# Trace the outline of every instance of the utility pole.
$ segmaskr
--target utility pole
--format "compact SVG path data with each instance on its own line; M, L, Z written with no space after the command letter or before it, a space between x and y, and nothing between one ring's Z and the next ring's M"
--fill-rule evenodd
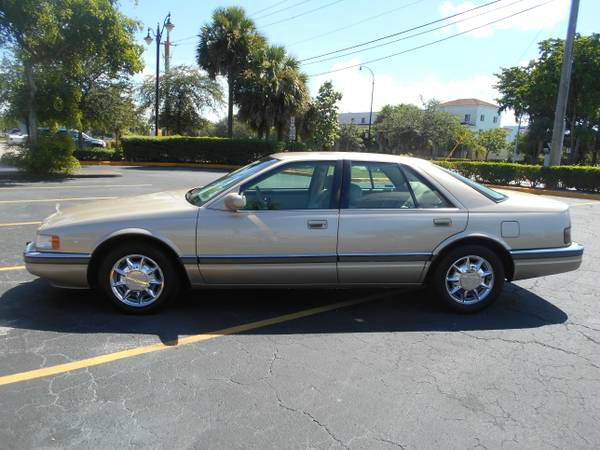
M562 150L564 138L565 126L565 119L570 83L573 59L572 55L579 5L579 0L572 0L568 28L564 51L559 88L556 105L552 137L550 158L549 165L561 165ZM570 125L574 128L574 123Z
M372 79L371 99L370 104L369 120L368 129L368 145L370 145L371 139L372 116L373 108L374 84L375 86L375 76L372 70L368 67L364 65L359 66L359 70L366 69L371 73Z
M165 46L165 64L164 62L165 68L165 73L169 73L170 63L170 52L171 46L170 35L170 31L167 27L167 32Z

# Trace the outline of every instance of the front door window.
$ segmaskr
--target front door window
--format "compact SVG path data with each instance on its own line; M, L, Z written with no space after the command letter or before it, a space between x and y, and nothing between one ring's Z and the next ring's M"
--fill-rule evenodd
M257 180L253 180L241 187L239 192L246 197L246 205L245 210L303 210L336 208L336 200L333 194L334 186L335 162L313 162L291 163L274 169Z

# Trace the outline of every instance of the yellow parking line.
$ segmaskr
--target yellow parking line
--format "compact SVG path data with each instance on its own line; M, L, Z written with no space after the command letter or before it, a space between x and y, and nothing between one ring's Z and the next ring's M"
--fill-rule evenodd
M25 222L5 223L0 223L0 227L10 227L15 226L34 225L38 225L42 223L41 221L30 221L29 222Z
M25 269L25 266L23 265L19 265L21 266L14 266L0 267L0 272L6 271L21 270Z
M94 188L107 188L130 187L145 187L152 186L152 184L124 184L120 185L116 184L111 185L97 184L91 184L87 185L75 185L53 186L28 186L0 187L0 190L13 190L18 189L18 190L41 189L71 189Z
M308 309L271 318L248 323L224 329L184 337L171 342L153 344L129 349L71 362L4 376L0 376L0 386L26 381L99 365L136 356L179 347L213 339L224 336L234 334L281 323L318 314L375 300L391 294L385 293L352 300L344 301L328 305Z
M33 199L11 200L0 200L0 204L7 204L28 203L54 202L72 201L95 200L104 200L115 199L119 197L73 197L71 198L64 198L42 199Z
M590 202L584 202L572 204L570 205L571 207L576 206L593 205L600 205L600 201L592 201Z

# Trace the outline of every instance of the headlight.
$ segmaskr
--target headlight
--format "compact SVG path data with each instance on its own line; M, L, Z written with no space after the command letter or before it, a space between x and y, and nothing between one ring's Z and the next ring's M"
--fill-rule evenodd
M571 227L568 227L564 229L564 243L568 245L572 244L571 243Z
M35 244L37 249L51 249L56 250L60 248L60 240L59 236L53 235L44 235L38 234L36 238L36 242Z

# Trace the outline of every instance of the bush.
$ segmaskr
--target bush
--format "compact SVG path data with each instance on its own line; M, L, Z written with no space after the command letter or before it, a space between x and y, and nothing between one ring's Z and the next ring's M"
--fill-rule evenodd
M78 149L74 151L74 156L80 161L109 161L120 160L122 155L121 153L117 151L112 149L104 148L85 147L82 149Z
M230 139L226 138L169 136L167 137L127 137L122 140L123 153L125 160L133 162L182 162L228 164L238 165L247 163L271 154L283 151L285 145L281 142L252 139Z
M501 163L466 161L434 161L439 165L458 172L465 176L483 183L502 185L515 185L535 187L542 185L546 188L553 189L573 189L591 192L600 192L600 167L592 166L548 166L508 163Z
M74 156L75 144L69 136L58 134L54 136L39 136L37 142L23 147L19 152L15 154L14 161L15 165L26 172L38 176L45 176L51 174L67 174L79 167L79 162Z

